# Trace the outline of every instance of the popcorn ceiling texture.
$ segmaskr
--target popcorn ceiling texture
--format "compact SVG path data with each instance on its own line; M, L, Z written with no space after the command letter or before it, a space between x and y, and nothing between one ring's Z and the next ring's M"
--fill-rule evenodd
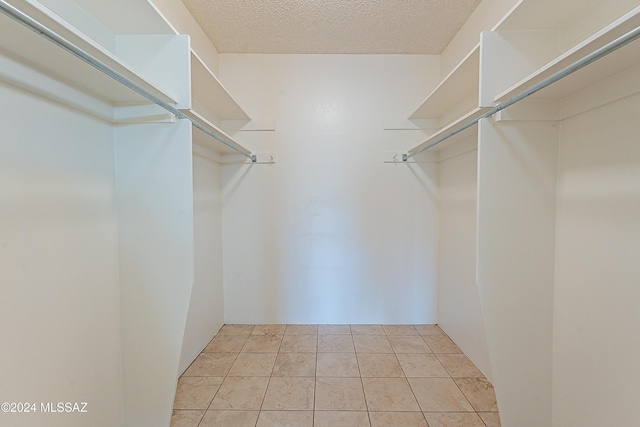
M220 53L334 54L440 54L445 47L480 2L480 0L182 0Z

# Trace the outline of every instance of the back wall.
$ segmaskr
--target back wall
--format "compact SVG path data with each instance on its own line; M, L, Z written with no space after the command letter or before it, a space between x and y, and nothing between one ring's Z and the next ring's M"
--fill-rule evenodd
M220 56L220 79L254 120L276 120L275 132L239 132L233 136L257 153L276 153L275 165L226 164L222 168L222 181L225 323L385 323L390 324L435 323L437 319L437 204L436 165L432 163L401 165L382 163L382 152L394 149L405 150L425 139L422 131L383 131L383 120L407 118L437 83L439 66L438 56L404 55L262 55L224 54Z

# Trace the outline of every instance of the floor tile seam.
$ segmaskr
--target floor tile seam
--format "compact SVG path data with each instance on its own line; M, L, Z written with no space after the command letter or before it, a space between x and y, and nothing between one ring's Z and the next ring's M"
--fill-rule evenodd
M400 368L404 376L404 377L407 381L408 384L408 378L407 374L404 369L398 357L398 354L392 346L392 350L394 350L394 353L393 353ZM412 392L413 394L413 389ZM415 394L414 397L415 399ZM416 401L417 403L417 398ZM418 405L419 407L419 402Z
M455 385L465 398L469 404L473 409L476 414L478 412L476 407L473 404L469 398L460 387L457 383L454 378L451 378L451 379Z
M238 352L226 373L222 381L208 405L206 410L205 413L210 409L213 402L229 375L228 375L236 361L240 353Z
M208 405L203 415L197 425L199 427L202 422L206 414L211 408L212 403L222 387L225 382L232 367L235 363L242 349L248 340L249 336L247 336L244 343L240 350L236 354L234 359L226 373L222 381ZM200 353L200 354L204 353L204 350ZM215 334L212 339L215 338ZM254 327L255 329L255 324Z
M394 356L395 356L396 360L400 366L401 370L404 375L402 378L404 378L406 382L410 389L418 408L422 409L413 389L408 379L410 377L407 377L397 356L397 353L393 352ZM395 378L399 378L400 377L393 377ZM425 421L426 423L426 419L425 417Z
M363 396L364 401L366 410L367 411L367 415L369 419L369 423L371 426L371 421L369 413L369 408L367 400L366 392L365 391L364 384L360 367L360 362L357 356L357 350L356 353L356 363L358 367L358 369ZM355 341L354 343L354 350L355 348Z
M233 366L237 360L237 359L241 353L241 351L237 353L236 352L236 356L230 366L226 373L222 382L218 388L218 389L211 400L208 406L207 411L210 409L212 404L220 390L225 383ZM248 341L248 335L245 341L245 345L246 345L246 341ZM252 332L255 327L255 325L253 325ZM266 389L265 392L266 394ZM205 414L206 416L206 411Z
M481 413L500 413L498 412L493 412L481 411L477 411L475 412L479 415L478 416L486 427L490 427L489 425L480 414Z
M201 417L196 426L197 427L199 427L204 419L204 417L205 417L208 410L208 409L204 411Z
M267 384L264 391L260 405L259 413L262 412L264 404L265 399L266 401L266 396L271 382L271 378L273 377L269 377ZM260 417L258 416L256 423L256 425Z
M318 367L318 350L315 354L314 381L314 392L313 407L314 413L316 407L317 389ZM320 334L318 334L317 338L316 347L316 351L319 347L319 340ZM312 421L312 425L316 424L315 423L315 416L314 416ZM319 329L318 327L318 331L319 333Z

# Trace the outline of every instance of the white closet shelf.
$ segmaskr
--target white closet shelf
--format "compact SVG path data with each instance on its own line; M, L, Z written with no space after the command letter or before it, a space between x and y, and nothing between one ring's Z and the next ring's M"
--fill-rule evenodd
M218 120L250 120L250 118L234 99L215 75L192 49L191 51L191 67L192 89L192 97L209 112L213 114ZM203 110L200 114L207 115Z
M531 87L616 39L640 26L640 7L638 7L622 17L539 69L519 82L494 97L495 102L502 102ZM640 62L640 43L637 40L609 55L606 61L597 61L589 65L584 69L577 72L570 78L566 78L533 95L538 98L561 98L624 70Z
M139 35L144 34L150 35L161 34L175 34L171 27L165 20L155 7L148 0L110 0L106 1L86 0L72 0L90 14L95 17L113 34ZM38 0L45 5L51 0Z
M150 103L147 99L119 83L72 54L53 44L48 40L3 14L0 14L0 50L12 57L28 63L58 79L95 96L115 106L121 104L146 104ZM131 67L113 53L93 40L61 18L37 2L30 0L2 0L0 6L9 5L28 17L34 20L63 39L87 53L117 73L123 76L164 102L175 104L177 100Z
M493 31L546 30L556 30L564 28L570 25L573 20L583 12L593 5L593 0L574 0L570 1L548 0L520 0L494 28Z
M459 101L475 94L477 94L479 85L479 68L480 48L479 44L474 47L452 71L448 74L409 118L412 119L425 119L442 117L445 113L455 107Z
M460 126L466 123L476 119L491 109L487 107L479 107L468 112L439 130L423 142L409 151L409 153L419 153L425 150L432 145L436 143L448 134ZM432 151L438 151L472 137L476 133L477 135L477 124L466 128L466 129L447 138L433 147Z
M196 127L194 129L194 142L204 146L218 154L244 153L245 157L253 155L250 151L237 142L230 136L197 112L190 109L180 110L186 116L198 122L205 127L208 131L218 135L220 138L225 140L225 143L219 143L213 140L212 136L205 133ZM217 137L216 138L219 142L221 140ZM233 150L230 146L236 147Z

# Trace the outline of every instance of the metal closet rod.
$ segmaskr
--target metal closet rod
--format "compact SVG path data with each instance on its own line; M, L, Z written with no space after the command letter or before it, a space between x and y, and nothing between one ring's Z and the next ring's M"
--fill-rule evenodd
M508 107L535 93L597 60L630 43L640 37L640 26L621 36L559 71L537 84L508 100L503 102L484 113L478 117L467 122L435 140L431 143L424 147L417 146L402 156L402 160L406 161L410 158L427 150L437 145L451 137L478 123L482 119L487 118Z
M187 116L178 109L156 97L127 78L114 70L104 63L68 41L37 21L13 6L9 4L4 0L0 0L0 11L7 16L31 30L110 77L157 105L174 115L179 119L185 119L190 121L192 125L237 152L245 156L255 163L258 159L252 153L225 135L216 133L198 121Z

